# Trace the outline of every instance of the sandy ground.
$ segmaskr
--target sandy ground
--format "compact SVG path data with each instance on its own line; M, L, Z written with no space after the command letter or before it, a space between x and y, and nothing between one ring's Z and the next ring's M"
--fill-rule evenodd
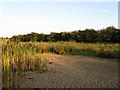
M24 77L23 75L20 79L19 77L19 84L21 88L117 88L118 86L118 65L117 60L113 59L104 59L91 57L83 56L64 55L60 55L54 54L55 55L55 59L50 61L51 63L48 64L51 70L41 73L39 71L33 72L27 72Z

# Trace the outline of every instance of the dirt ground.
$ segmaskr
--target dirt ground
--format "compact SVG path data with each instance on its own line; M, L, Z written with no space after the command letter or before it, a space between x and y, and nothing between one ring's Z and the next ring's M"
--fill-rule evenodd
M118 64L116 59L105 59L92 57L84 56L63 55L62 55L53 54L55 55L55 59L50 61L51 62L47 65L50 67L50 71L48 71L41 73L39 71L33 72L27 72L24 77L23 75L21 78L20 77L18 82L20 86L20 88L117 88L118 86ZM51 53L50 55L52 55Z

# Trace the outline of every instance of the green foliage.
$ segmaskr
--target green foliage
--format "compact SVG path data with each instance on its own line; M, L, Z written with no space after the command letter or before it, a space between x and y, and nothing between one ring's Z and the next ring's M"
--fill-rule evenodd
M58 54L63 54L64 52L64 47L62 46L57 46L56 45L55 50Z
M81 30L69 32L60 32L62 33L51 32L51 34L47 35L46 35L42 33L40 34L32 32L32 33L26 35L22 35L14 36L10 38L11 41L26 42L32 41L32 42L36 41L38 42L42 41L46 42L50 41L54 42L61 41L69 41L84 42L90 42L92 43L97 42L101 42L116 43L120 43L120 30L115 28L116 27L111 26L109 27L108 27L105 29L104 29L97 31L93 29L88 29L81 31Z
M46 63L47 59L46 59L41 56L38 57L38 54L46 53L53 52L51 53L64 54L80 55L93 56L97 57L112 58L120 58L119 54L120 52L119 47L118 49L119 44L118 43L114 44L116 43L76 43L75 41L69 42L33 42L13 42L9 41L9 39L5 40L3 40L2 51L2 67L3 85L5 87L12 87L12 85L16 85L17 84L12 82L14 82L13 78L16 79L16 77L20 74L24 74L24 72L38 70L36 69L41 69L43 66L43 70L47 69L46 68Z
M36 43L30 42L26 43L14 42L7 41L3 41L2 48L2 67L3 65L2 70L2 80L3 80L2 82L4 87L7 88L11 87L15 86L13 87L18 87L16 82L17 80L17 76L21 74L25 74L23 73L29 71L35 71L33 70L39 69L43 67L45 70L46 66L46 61L44 59L38 58L37 54L40 53L39 50L44 52L46 51L47 53L47 46L42 46L35 42ZM12 79L16 79L16 81L14 80ZM42 48L37 48L40 47Z
M114 58L114 56L113 52L109 50L110 51L105 51L104 48L102 48L97 52L99 57L106 58Z

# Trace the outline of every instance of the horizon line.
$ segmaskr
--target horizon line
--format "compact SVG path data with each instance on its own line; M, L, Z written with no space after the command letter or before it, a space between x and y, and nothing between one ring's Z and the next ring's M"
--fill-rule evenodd
M52 31L54 32L50 31L49 34L47 33L42 33L32 31L34 32L31 31L30 33L23 34L13 35L11 37L7 36L6 37L2 36L0 37L5 38L10 38L14 36L23 35L25 35L33 33L43 34L47 35L51 34L52 33L56 33L69 32L78 31L79 30L82 31L86 30L87 29L92 29L96 31L102 30L108 28L109 27L113 27L117 29L120 29L115 27L115 26L107 26L106 28L98 29L97 30L93 28L87 28L83 30L81 30L80 29L71 31L67 31L57 32Z

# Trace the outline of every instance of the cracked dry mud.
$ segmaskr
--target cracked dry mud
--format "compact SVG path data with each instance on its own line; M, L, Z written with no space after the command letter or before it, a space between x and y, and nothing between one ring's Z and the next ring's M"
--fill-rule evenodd
M24 77L23 75L20 79L19 77L19 84L21 88L118 88L118 64L116 59L105 59L92 57L84 56L80 56L64 55L60 55L54 54L55 55L55 59L50 61L54 63L49 63L48 65L51 69L52 70L41 73L37 72L39 71L33 72L27 72ZM49 54L52 55L54 55L53 54ZM45 55L47 55L46 53Z

